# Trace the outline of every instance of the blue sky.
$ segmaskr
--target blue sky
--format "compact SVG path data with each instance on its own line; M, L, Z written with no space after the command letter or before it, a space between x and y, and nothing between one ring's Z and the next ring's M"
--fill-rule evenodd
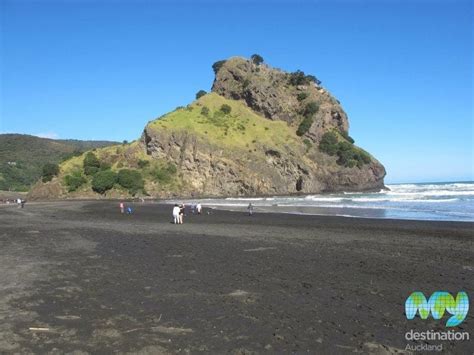
M473 11L471 1L388 0L384 1L142 1L87 0L51 1L1 0L1 70L0 131L80 139L132 140L139 137L146 122L192 100L199 89L209 90L213 81L212 62L236 55L249 56L254 53L260 53L270 65L290 71L298 69L317 76L341 102L350 119L350 133L358 144L376 156L388 169L387 182L474 180L473 145Z

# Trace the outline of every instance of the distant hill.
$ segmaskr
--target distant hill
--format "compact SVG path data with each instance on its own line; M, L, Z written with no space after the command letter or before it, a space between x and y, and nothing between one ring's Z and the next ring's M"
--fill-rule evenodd
M29 135L15 134L0 134L0 190L23 191L27 191L41 176L42 168L45 163L58 163L86 151L91 149L109 146L118 143L107 141L56 140L43 138Z

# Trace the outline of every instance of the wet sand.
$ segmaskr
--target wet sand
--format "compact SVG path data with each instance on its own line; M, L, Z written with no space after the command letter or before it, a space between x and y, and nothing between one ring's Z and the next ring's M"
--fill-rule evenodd
M412 291L423 291L428 297L433 291L444 290L453 293L464 291L474 298L474 223L407 221L260 213L250 217L243 213L203 209L205 214L186 216L184 225L171 225L171 206L155 204L134 204L134 215L120 215L117 202L58 202L27 204L24 209L3 205L0 209L0 353L138 353L147 354L187 352L228 353L302 352L319 353L393 353L404 350L407 344L404 335L410 329L444 331L447 318L406 321L403 304ZM443 344L443 351L450 353L472 353L473 349L472 342L436 341L428 343ZM465 321L456 330L469 332L474 337L472 308Z

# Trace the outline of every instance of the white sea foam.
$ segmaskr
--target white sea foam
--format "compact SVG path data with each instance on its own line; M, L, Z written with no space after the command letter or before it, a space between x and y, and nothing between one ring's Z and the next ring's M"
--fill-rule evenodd
M460 182L456 183L405 184L389 185L390 190L382 190L378 192L345 192L329 194L314 194L303 196L242 197L219 199L206 199L201 201L204 205L243 210L251 203L258 209L264 210L281 211L308 214L320 213L321 209L328 209L330 215L341 209L347 210L351 216L363 216L372 215L379 218L381 214L386 218L430 219L445 220L474 221L474 183Z

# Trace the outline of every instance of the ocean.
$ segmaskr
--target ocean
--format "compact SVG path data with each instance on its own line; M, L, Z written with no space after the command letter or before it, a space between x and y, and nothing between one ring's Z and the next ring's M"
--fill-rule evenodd
M300 214L331 215L354 217L407 219L418 220L463 221L474 221L474 182L446 182L444 183L424 183L394 184L386 185L390 190L369 193L365 192L361 193L348 192L329 194L323 194L292 196L282 196L255 198L204 199L199 201L205 206L234 210L246 210L248 204L252 203L255 212L279 212Z

